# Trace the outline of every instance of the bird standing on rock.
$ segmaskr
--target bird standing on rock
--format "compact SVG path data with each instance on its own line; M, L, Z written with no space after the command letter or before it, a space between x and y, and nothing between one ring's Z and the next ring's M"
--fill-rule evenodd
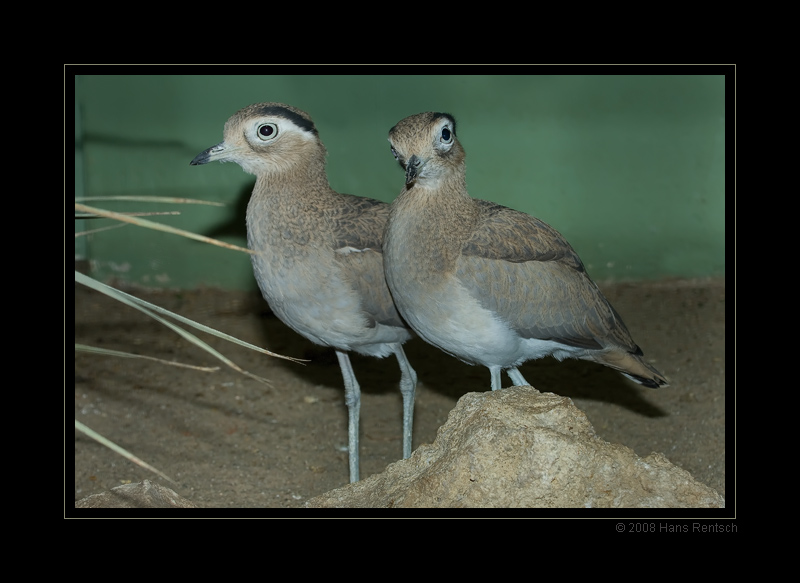
M200 153L190 162L193 166L213 161L234 162L257 178L246 212L248 247L258 253L251 255L254 273L260 289L275 315L296 332L315 343L335 348L345 385L345 399L349 414L348 439L350 482L359 480L359 447L360 388L348 357L349 351L382 358L394 353L401 369L400 388L403 400L403 458L410 457L414 400L417 377L401 346L413 336L397 312L384 279L382 256L382 238L388 216L388 204L374 199L338 193L330 187L325 168L326 149L310 116L302 110L280 103L260 103L244 108L233 115L224 125L224 141Z
M465 151L457 139L455 119L449 114L429 112L406 117L388 132L392 153L405 171L405 186L392 204L384 242L384 264L387 282L399 312L421 338L467 363L484 365L490 369L492 390L501 389L501 371L505 369L515 386L528 384L517 367L526 361L550 355L559 360L569 357L592 361L611 367L637 383L654 388L668 384L662 374L646 362L622 320L586 272L581 259L559 232L538 219L492 202L471 198L467 191L465 172Z

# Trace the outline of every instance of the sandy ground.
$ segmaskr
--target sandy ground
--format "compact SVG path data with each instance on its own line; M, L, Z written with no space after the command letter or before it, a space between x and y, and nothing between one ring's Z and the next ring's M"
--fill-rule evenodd
M74 460L75 500L127 483L148 479L162 483L201 507L298 508L309 498L348 483L347 416L340 373L333 350L315 346L284 326L256 293L207 290L173 292L132 291L137 296L279 354L311 360L304 365L265 356L203 334L202 338L244 369L271 381L267 386L225 366L212 374L143 360L75 353L75 418L172 477L172 484L133 464L76 430ZM611 370L588 362L544 360L525 364L520 371L536 389L570 397L587 415L601 438L630 447L641 456L659 452L725 496L725 281L706 279L600 285L648 357L670 380L672 386L656 390L640 387ZM75 342L203 366L216 366L214 359L168 329L134 310L75 284ZM401 457L401 400L398 389L399 371L395 358L382 360L351 356L362 390L361 437L361 478L380 472ZM419 377L413 446L431 442L459 397L468 392L489 390L489 370L464 364L417 339L406 344L406 352ZM65 455L65 476L70 477L71 456Z

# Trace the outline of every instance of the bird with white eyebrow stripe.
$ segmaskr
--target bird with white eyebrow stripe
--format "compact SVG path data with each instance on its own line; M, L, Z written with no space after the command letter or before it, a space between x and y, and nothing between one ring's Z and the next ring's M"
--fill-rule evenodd
M359 439L360 389L348 356L349 351L382 358L394 353L401 370L400 388L403 401L403 458L411 455L414 398L417 376L401 347L412 335L395 308L384 278L382 259L382 237L388 216L388 204L377 200L338 193L330 187L325 168L326 149L310 116L302 110L280 103L259 103L238 111L225 124L223 142L200 153L190 162L193 166L213 161L234 162L257 177L246 214L248 247L258 253L251 255L255 276L262 294L277 317L298 333L315 343L335 348L345 385L345 399L348 409L348 439L350 482L359 480Z
M492 202L471 198L466 189L465 152L456 136L456 121L450 114L429 112L404 118L388 132L392 153L405 171L405 186L392 204L384 241L384 265L388 284L399 312L421 338L467 363L485 365L491 372L491 390L501 389L501 371L505 370L515 385L528 385L518 368L523 362L551 355L557 359L578 358L609 366L637 383L653 388L668 385L664 376L646 361L622 320L586 272L580 258L562 235L541 220Z

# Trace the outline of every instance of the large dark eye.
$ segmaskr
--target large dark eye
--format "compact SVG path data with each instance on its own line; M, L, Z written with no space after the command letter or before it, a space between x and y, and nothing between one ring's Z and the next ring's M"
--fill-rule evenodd
M265 123L258 126L257 130L257 134L260 139L265 141L273 139L277 136L278 130L277 125L270 123Z
M441 141L444 143L450 143L452 140L452 134L449 128L445 127L442 129L441 136Z

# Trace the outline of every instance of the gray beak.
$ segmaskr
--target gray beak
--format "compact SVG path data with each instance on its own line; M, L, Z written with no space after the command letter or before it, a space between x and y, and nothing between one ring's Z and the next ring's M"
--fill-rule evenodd
M190 163L190 165L200 165L205 164L220 158L225 149L225 143L223 142L205 150L197 155Z
M420 171L424 165L421 159L415 155L412 155L408 160L406 164L406 185L413 183L419 175Z

